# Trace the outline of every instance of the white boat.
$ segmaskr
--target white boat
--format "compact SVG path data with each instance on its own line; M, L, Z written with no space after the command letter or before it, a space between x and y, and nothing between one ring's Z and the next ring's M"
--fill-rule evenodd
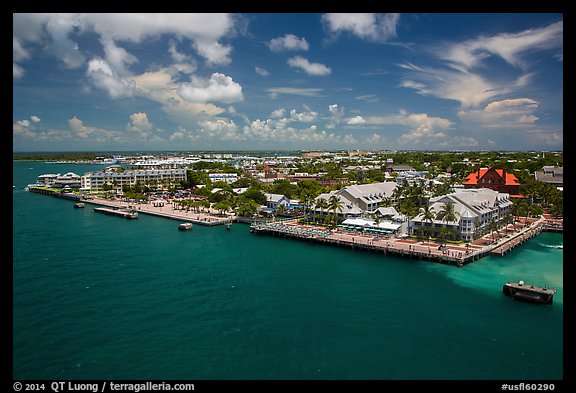
M193 225L191 222L187 222L179 224L178 229L181 230L188 230L192 229Z
M74 208L84 208L85 206L86 205L82 202L77 202L79 203L74 204Z

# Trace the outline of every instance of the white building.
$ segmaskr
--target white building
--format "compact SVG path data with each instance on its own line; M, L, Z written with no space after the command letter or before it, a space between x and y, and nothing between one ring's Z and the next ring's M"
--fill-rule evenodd
M332 196L336 196L341 204L341 208L331 212L335 213L337 217L344 218L361 217L364 211L358 207L351 201L344 196L339 194L339 191L330 191L332 192L320 194L315 200L316 202L320 199L324 199L327 203ZM317 215L319 214L324 215L331 214L329 208L325 208L321 209L315 204L313 208L314 214Z
M228 184L235 183L238 179L238 175L235 173L211 173L208 175L211 182L221 181L225 182Z
M60 188L66 188L64 187L73 188L79 188L81 185L81 176L78 175L72 172L70 172L63 174L44 174L37 177L37 183L47 187Z
M488 228L493 221L498 221L511 211L513 204L509 198L509 194L499 192L484 188L479 189L458 189L453 193L433 198L430 199L430 208L435 215L444 210L445 203L453 203L456 220L447 222L439 219L425 220L422 213L411 219L410 228L411 232L414 233L422 229L431 228L437 229L446 228L456 231L462 240L470 241L474 239L474 234Z
M149 170L128 170L120 172L108 172L104 171L90 172L86 173L81 179L81 188L85 191L102 191L105 184L111 186L113 190L121 191L124 185L133 186L138 182L143 185L147 185L156 189L162 189L170 185L176 184L187 179L187 171L183 168L177 169Z
M276 209L279 205L290 206L290 199L284 195L280 194L265 193L266 201L267 199L266 206L270 209Z

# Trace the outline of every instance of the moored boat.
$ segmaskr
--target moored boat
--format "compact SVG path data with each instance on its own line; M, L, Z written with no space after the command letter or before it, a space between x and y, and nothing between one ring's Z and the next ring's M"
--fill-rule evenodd
M74 208L84 208L85 206L86 205L82 202L79 202L74 204Z
M178 229L181 230L188 230L192 229L193 225L191 222L187 222L179 224Z
M517 300L518 300L541 304L552 304L553 300L553 296L556 292L556 289L543 288L532 285L525 285L524 281L520 280L518 283L510 281L503 286L503 292L506 296L510 296Z

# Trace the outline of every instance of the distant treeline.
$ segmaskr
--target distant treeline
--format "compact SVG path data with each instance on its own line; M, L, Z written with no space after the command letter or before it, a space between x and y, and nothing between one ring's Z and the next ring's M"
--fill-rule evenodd
M98 157L111 157L111 154L88 152L23 152L19 153L13 152L13 161L89 161L94 160Z
M81 161L94 160L98 158L110 158L114 156L134 156L151 155L159 157L164 156L183 156L192 155L215 154L225 154L244 155L257 154L261 156L283 156L300 155L299 151L275 151L271 150L269 151L176 151L152 151L148 152L134 151L110 152L13 152L13 160L18 161Z

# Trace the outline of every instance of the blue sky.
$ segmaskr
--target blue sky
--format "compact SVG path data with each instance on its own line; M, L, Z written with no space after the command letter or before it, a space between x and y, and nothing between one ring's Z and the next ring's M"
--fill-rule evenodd
M318 14L314 13L182 14L20 14L13 14L13 151L247 150L278 149L332 150L353 149L392 150L563 150L563 14L546 13L494 13Z

